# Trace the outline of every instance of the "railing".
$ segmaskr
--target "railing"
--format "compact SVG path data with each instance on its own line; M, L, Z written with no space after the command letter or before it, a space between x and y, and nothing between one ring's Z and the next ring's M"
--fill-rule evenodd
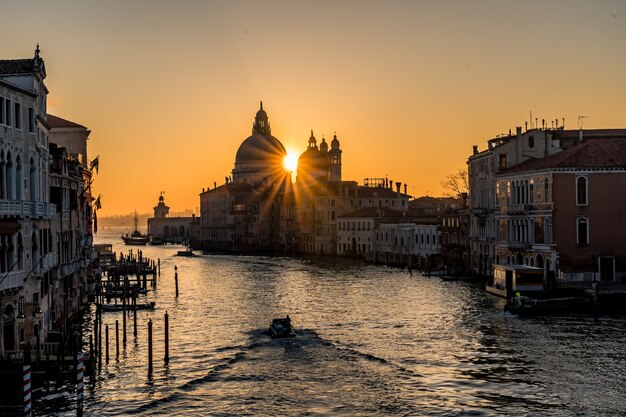
M56 211L56 205L52 203L36 202L17 200L0 200L0 215L5 216L24 217L28 217L32 216L50 219L54 218Z
M507 242L507 245L510 250L521 250L530 249L531 247L531 243L529 242Z
M510 204L506 209L507 212L511 214L527 214L530 210L530 205L528 204Z
M24 283L24 271L13 271L15 272L4 273L0 273L0 291L3 291L12 289L16 289L22 287Z

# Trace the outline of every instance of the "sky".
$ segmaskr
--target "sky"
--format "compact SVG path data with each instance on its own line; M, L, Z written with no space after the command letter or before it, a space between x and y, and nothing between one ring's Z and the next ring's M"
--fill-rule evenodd
M362 182L364 178L385 177L407 184L410 195L442 195L441 181L447 175L465 167L473 144L484 150L488 139L528 122L530 112L541 120L565 119L565 128L578 128L578 115L585 115L584 128L626 128L626 1L539 1L365 1L189 1L3 0L0 6L0 59L31 58L38 42L47 69L48 112L90 128L89 152L90 159L100 154L100 169L93 184L95 194L102 194L100 216L152 211L162 190L172 211L198 210L201 190L223 182L232 171L237 148L251 132L252 121L262 99L274 134L290 152L303 153L312 128L318 140L338 135L343 153L343 179Z

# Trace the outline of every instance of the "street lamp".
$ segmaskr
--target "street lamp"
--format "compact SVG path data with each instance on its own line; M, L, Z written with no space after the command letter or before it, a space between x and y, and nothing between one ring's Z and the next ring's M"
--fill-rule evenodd
M17 316L17 322L20 326L24 326L25 322L26 322L26 318L23 312L19 312L21 313Z
M39 320L40 319L43 317L43 313L42 309L38 306L38 307L34 312L34 314L35 318Z

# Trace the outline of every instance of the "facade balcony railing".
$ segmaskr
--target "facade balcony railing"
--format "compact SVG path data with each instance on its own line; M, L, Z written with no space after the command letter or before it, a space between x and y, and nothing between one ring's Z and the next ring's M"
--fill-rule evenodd
M531 248L532 244L529 242L507 242L507 247L511 250L527 250Z
M24 284L24 280L25 272L23 271L14 271L12 272L6 272L0 273L0 291L5 291L17 289L21 288Z
M527 214L531 210L531 206L528 204L511 204L506 207L506 211L507 213L512 215L519 214Z
M56 278L61 279L74 273L83 267L83 259L77 259L75 260L63 263L57 268L57 274Z
M26 201L20 200L0 200L0 216L13 217L37 217L47 219L51 219L55 217L56 211L56 205L52 203Z

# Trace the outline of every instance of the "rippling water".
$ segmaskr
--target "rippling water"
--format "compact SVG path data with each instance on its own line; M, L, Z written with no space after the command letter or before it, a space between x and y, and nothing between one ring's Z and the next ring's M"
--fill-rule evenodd
M146 297L156 302L157 310L139 313L139 335L135 340L129 320L129 342L116 362L111 344L112 359L95 381L86 383L85 415L97 416L118 415L219 416L260 415L348 415L369 416L392 415L625 415L624 390L626 383L626 329L623 317L602 317L597 324L592 317L579 316L521 319L503 312L503 301L488 295L472 284L451 282L404 271L343 260L304 260L288 258L203 255L191 258L176 257L176 246L143 248L144 256L161 259L162 274L157 289ZM74 392L63 386L37 392L36 415L75 415ZM273 340L264 334L272 318L290 315L299 335L294 339ZM147 318L154 321L154 371L151 379L147 373ZM163 315L167 309L170 316L170 364L163 364ZM115 231L103 231L96 241L114 243L114 250L128 252ZM103 318L113 335L115 318L121 321L121 313L104 313ZM178 265L180 297L174 297L174 265Z

